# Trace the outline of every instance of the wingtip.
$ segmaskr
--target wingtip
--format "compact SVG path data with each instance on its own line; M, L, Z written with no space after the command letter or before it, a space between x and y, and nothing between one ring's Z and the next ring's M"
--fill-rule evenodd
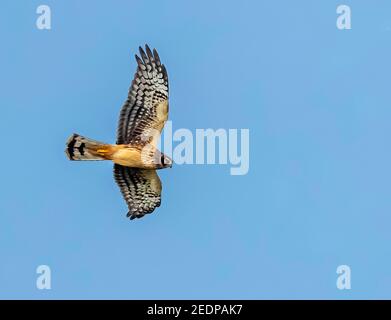
M154 60L154 57L150 48L147 44L145 46L147 55L150 60Z
M138 219L143 217L145 215L138 215L134 213L132 213L129 211L126 216L128 218L131 220L133 220L137 218Z
M139 51L141 56L144 61L146 61L147 57L147 56L144 50L140 45L139 47Z
M159 55L156 49L154 48L153 50L153 54L154 58L158 65L161 65L161 63Z
M142 59L136 54L135 53L135 58L137 63L140 65L144 64L143 63Z

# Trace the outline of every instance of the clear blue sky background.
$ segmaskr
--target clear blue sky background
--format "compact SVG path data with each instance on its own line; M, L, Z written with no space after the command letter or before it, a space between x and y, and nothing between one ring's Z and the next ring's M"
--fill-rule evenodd
M391 2L385 1L225 1L24 1L2 1L0 12L1 157L0 222L0 298L113 298L130 299L161 298L391 298L391 182L390 122L391 118L390 62L391 50ZM164 186L162 205L155 213L137 221L125 219L126 206L112 177L112 164L103 162L79 163L68 161L63 153L66 138L73 132L114 143L119 109L124 101L136 66L133 56L139 46L145 43L157 48L169 71L171 119L175 128L250 128L250 173L244 176L229 176L229 166L183 165L159 172ZM342 32L336 28L336 6L343 3L352 5L352 30ZM41 31L36 28L36 7L46 3L52 8L52 31ZM336 267L341 264L350 265L352 272L352 290L340 292L336 287ZM52 272L52 290L41 291L36 288L36 267L42 264L50 265Z

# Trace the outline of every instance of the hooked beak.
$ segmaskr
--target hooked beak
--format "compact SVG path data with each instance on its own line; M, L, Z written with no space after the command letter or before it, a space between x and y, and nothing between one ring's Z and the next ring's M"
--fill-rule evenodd
M170 158L168 158L169 160L169 166L167 167L172 168L173 162L174 161Z

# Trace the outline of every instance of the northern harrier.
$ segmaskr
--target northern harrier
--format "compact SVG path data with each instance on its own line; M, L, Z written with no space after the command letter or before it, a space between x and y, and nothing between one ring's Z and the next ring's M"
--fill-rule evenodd
M172 166L172 160L157 149L157 142L168 116L169 105L168 100L168 77L165 67L161 62L156 50L151 51L147 44L144 51L140 46L139 50L141 57L135 55L138 66L128 94L128 97L121 110L119 120L116 144L106 144L75 134L69 137L65 152L70 160L112 160L114 164L114 177L129 208L127 216L131 219L140 218L154 210L161 202L161 182L155 170Z

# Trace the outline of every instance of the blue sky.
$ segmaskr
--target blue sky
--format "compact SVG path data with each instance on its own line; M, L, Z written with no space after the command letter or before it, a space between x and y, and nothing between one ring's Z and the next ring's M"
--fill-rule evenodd
M390 179L391 149L389 145L391 110L390 70L391 3L387 1L276 1L61 1L19 1L1 2L0 37L1 132L2 140L0 207L0 298L47 299L91 298L106 299L190 298L311 299L391 298L391 224ZM130 221L125 218L126 206L112 177L112 164L102 162L68 162L63 151L66 139L73 131L101 141L114 142L119 110L125 99L136 65L133 57L139 45L147 43L157 49L168 70L170 83L170 116L174 129L185 128L248 128L250 132L250 172L243 176L231 176L227 165L183 165L159 172L164 187L161 207L143 220ZM352 8L352 30L336 29L336 7L343 2ZM36 9L39 4L48 4L52 11L52 30L38 30ZM52 274L52 290L36 289L36 267L49 264ZM342 264L350 265L352 290L338 291L336 268Z

